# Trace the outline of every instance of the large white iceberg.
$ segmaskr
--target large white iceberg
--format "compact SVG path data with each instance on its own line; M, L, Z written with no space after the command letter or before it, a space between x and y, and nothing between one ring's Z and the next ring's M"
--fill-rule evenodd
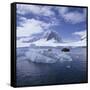
M37 51L35 49L33 50L29 50L26 54L26 56L30 61L40 63L54 63L59 62L72 61L72 60L71 56L65 53L61 53L55 52L57 53L50 51L52 52L46 51L41 51L43 52Z
M49 57L43 55L38 52L32 51L34 50L29 50L26 54L26 56L29 60L33 62L44 63L55 63L56 61L56 60Z

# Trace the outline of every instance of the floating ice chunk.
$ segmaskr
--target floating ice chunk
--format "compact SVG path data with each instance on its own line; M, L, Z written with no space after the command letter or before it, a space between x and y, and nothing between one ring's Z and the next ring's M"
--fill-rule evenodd
M72 67L69 65L67 65L66 68L68 68L68 69Z
M44 51L42 54L42 55L55 59L56 62L59 58L59 54L58 54L54 52L52 52Z
M32 50L33 49L29 50L30 51L26 52L26 56L30 61L40 63L50 63L63 62L70 61L68 62L72 61L72 60L71 56L66 53L61 53L63 52L59 53L61 52L56 53L58 52L51 52L53 51L50 52L46 51L40 52L37 50L34 49Z
M72 59L70 55L67 54L69 53L63 52L57 52L53 51L55 52L51 51L51 52L44 51L42 54L45 56L47 56L56 60L57 61L63 62L68 61L72 61Z
M39 53L32 50L29 50L26 54L27 58L33 62L42 63L55 63L57 61L55 59L48 57Z
M61 53L63 54L60 54L60 58L59 61L62 62L68 61L72 61L72 60L71 56L65 53Z

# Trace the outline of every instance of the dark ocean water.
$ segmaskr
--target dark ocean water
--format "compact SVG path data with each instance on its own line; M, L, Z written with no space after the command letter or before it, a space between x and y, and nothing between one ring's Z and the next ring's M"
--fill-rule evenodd
M86 82L87 79L86 76L86 48L79 48L71 49L70 53L68 54L71 56L72 60L71 62L66 61L64 62L48 63L37 63L30 61L30 59L25 56L25 54L28 50L28 48L21 48L17 50L17 54L16 69L17 67L16 71L17 81L17 86L34 85L54 84L58 84L73 83L77 83Z

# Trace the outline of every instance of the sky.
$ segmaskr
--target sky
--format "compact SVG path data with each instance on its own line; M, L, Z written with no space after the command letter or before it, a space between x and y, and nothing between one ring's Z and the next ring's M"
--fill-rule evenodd
M16 13L17 31L17 37L27 37L27 38L33 35L37 35L42 34L46 31L52 30L58 32L59 36L65 41L67 42L80 40L80 38L84 35L85 35L87 26L86 23L87 22L86 19L86 8L74 7L57 6L48 6L37 5L21 4L17 4L16 9L17 7Z

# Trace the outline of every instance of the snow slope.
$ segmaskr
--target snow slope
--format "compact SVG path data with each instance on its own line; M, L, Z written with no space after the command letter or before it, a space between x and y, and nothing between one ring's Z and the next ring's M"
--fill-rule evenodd
M35 44L37 46L50 46L54 47L61 46L86 46L86 39L85 39L75 42L62 43L55 43L55 41L56 40L52 39L48 41L46 41L45 39L41 39L35 42L32 43Z
M54 47L61 46L70 46L74 47L72 46L81 47L79 46L83 47L81 46L86 46L86 37L85 39L75 42L61 43L55 43L55 39L48 40L48 41L45 39L41 39L31 43L24 43L19 40L18 42L17 40L17 47L28 47L33 44L33 45L38 46L50 46Z

